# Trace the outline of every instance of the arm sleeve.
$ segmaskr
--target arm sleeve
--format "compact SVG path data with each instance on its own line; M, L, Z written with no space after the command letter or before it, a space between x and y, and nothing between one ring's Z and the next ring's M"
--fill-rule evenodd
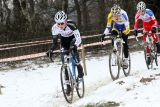
M135 16L135 20L134 29L137 30L138 28L138 26L140 14L137 12Z
M78 47L81 43L82 39L81 41L80 33L76 25L77 24L72 21L68 21L68 26L69 26L72 31L73 29L73 33L75 37L76 41L75 40L75 45Z
M80 33L78 29L77 29L73 31L73 33L76 39L75 45L78 47L81 43L82 39L81 41Z
M129 20L128 16L126 12L125 12L121 15L123 15L125 21L125 25L126 29L123 33L127 35L127 33L128 35L130 31Z
M111 27L112 21L112 15L111 11L108 15L107 20L107 26L108 28Z
M158 24L158 23L156 19L152 10L148 9L147 14L149 14L149 16L150 16L152 21L154 21L154 25L152 26L157 26Z
M53 35L53 39L52 37L53 41L52 45L50 49L53 51L54 50L58 47L58 35Z

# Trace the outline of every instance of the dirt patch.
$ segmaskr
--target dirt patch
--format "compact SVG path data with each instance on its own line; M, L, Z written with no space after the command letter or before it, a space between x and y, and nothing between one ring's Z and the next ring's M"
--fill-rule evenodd
M126 82L122 81L117 82L116 84L122 85Z
M159 74L155 74L155 76L160 76L160 72Z
M107 103L103 103L89 104L84 107L116 107L120 106L120 103L118 103L114 101L108 101Z
M126 91L130 91L132 89L130 88L126 88Z
M140 81L142 83L146 85L147 83L153 81L151 80L155 80L156 79L152 77L144 78L142 77Z

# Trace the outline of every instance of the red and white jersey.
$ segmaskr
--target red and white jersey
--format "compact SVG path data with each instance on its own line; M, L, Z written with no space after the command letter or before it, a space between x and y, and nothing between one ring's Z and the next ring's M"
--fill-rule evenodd
M153 12L151 11L153 10L147 9L146 8L145 13L144 15L141 15L139 11L136 13L135 20L134 29L138 29L139 19L141 19L143 23L143 25L144 27L146 23L147 25L150 24L152 25L150 26L157 26L158 24Z

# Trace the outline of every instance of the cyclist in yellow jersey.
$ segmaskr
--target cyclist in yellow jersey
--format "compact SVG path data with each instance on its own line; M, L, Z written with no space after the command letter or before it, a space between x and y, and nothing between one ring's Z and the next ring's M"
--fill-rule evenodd
M124 48L124 50L123 48L125 58L123 62L123 66L126 70L128 67L128 62L127 64L128 60L128 36L130 32L130 29L128 16L126 12L122 9L121 9L119 5L115 4L117 5L114 5L111 9L110 13L108 14L107 21L107 26L104 32L101 37L101 41L103 42L105 36L109 34L110 31L112 35L112 36L116 36L117 35L121 32L122 32L122 39L123 39L125 43L123 44ZM113 24L113 28L111 29L112 22L114 22ZM112 42L113 44L113 39Z

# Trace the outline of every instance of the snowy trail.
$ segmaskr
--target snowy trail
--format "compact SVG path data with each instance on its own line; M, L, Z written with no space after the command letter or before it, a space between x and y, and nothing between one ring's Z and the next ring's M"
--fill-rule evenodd
M95 91L101 87L106 86L112 84L113 81L111 79L108 68L108 56L104 56L99 58L92 58L86 61L87 67L88 75L84 77L85 81L85 94L84 98L80 99L77 96L75 92L74 95L74 99L73 104L68 104L65 100L63 96L63 94L61 90L60 79L60 63L44 64L43 67L42 67L32 64L32 68L26 71L25 68L21 69L10 70L9 72L0 72L0 83L5 87L3 88L2 89L3 95L0 95L0 105L3 105L3 107L54 107L73 106L82 104L80 102L85 100L88 96L92 95L94 91ZM144 60L143 52L136 52L131 54L131 60L132 65L131 70L131 75L137 76L141 74L141 72L148 71L146 66ZM121 72L121 79L125 78L123 74L123 72ZM105 66L105 71L104 69Z

